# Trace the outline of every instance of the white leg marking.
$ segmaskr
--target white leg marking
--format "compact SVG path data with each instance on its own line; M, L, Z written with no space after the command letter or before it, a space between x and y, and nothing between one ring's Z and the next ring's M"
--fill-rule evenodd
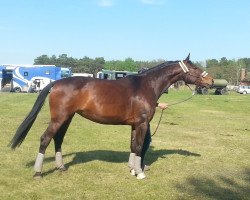
M130 153L128 164L128 165L130 169L130 173L133 177L134 176L136 175L134 167L135 165L135 153Z
M35 172L42 172L43 162L44 158L44 154L40 153L39 152L36 158L36 161L34 167Z
M135 162L134 167L136 174L140 174L142 172L141 163L141 157L137 156L135 156Z
M56 168L58 168L59 169L64 167L63 158L62 157L62 153L60 152L56 152L55 157Z
M135 158L135 153L130 153L128 164L128 165L132 170L134 168Z
M137 179L142 179L146 178L146 174L145 176L144 172L141 173L137 175Z
M134 169L131 169L130 172L131 175L134 176L136 175L136 173Z

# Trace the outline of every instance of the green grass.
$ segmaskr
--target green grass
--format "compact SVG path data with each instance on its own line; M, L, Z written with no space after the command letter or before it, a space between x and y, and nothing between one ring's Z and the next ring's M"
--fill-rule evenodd
M30 132L22 145L19 149L12 151L7 145L21 122L30 110L38 94L18 94L0 93L0 128L1 132L0 149L0 199L116 199L216 199L220 200L227 199L250 199L250 95L241 95L234 93L223 96L208 95L204 96L200 95L195 96L189 101L171 107L165 111L158 131L153 138L152 146L146 157L146 162L151 165L151 170L146 172L147 178L143 180L138 180L134 177L130 176L127 164L129 154L130 126L107 126L93 123L76 115L65 137L63 146L64 161L69 170L62 174L54 171L54 146L52 142L48 148L44 164L44 178L39 181L33 180L33 164L38 151L39 139L49 121L48 101L44 106ZM182 100L190 96L190 92L186 90L170 90L169 94L164 94L161 98L162 102L174 103ZM152 132L154 131L160 116L160 111L158 108L151 124Z

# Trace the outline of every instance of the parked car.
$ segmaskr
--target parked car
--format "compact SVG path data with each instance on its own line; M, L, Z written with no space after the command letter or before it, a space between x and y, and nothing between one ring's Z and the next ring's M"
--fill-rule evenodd
M238 88L237 92L241 94L250 94L250 86L248 86L240 85Z

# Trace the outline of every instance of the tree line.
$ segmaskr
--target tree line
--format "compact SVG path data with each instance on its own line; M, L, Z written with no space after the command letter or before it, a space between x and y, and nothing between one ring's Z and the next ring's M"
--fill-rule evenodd
M234 85L238 85L240 78L241 69L245 69L250 72L250 58L241 58L237 60L233 59L232 60L228 60L226 57L222 57L220 60L212 59L206 61L206 70L215 78L222 79L226 79L230 84ZM249 72L246 78L248 80L250 80L250 75Z
M131 58L127 58L124 60L117 60L107 61L102 57L90 58L86 56L82 58L78 59L76 58L70 57L66 54L62 54L58 56L58 57L54 55L50 56L46 55L42 55L34 59L34 64L39 65L54 65L64 67L71 67L73 73L90 73L95 76L97 72L103 69L109 70L126 71L132 71L136 72L142 68L149 68L157 65L168 60L163 60L163 59L148 61L136 61ZM236 60L234 59L229 60L225 57L223 57L219 60L215 59L209 59L204 62L195 62L193 63L205 70L215 78L220 79L226 79L230 84L237 85L239 80L240 75L240 71L243 67L248 71L250 71L250 58L241 58ZM250 79L249 74L247 79Z

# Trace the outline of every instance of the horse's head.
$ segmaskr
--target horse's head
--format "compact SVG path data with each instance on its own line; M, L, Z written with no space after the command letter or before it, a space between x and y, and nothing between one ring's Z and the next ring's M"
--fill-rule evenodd
M212 77L205 71L202 70L193 64L190 60L190 53L185 60L179 62L179 64L184 72L185 72L183 79L184 80L186 84L195 84L195 85L204 87L208 88L212 87L213 83L214 82Z

